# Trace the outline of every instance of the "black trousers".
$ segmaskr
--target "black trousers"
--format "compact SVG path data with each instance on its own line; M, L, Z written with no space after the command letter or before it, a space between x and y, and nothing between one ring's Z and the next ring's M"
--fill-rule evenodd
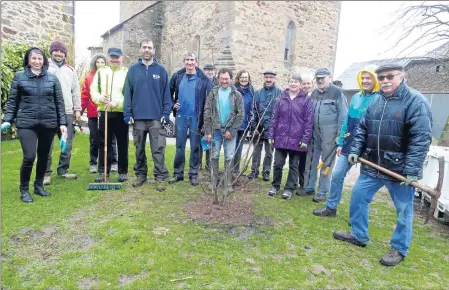
M128 174L128 158L129 136L129 125L124 122L122 112L108 112L108 120L107 143L107 166L106 173L109 174L111 170L112 156L112 136L116 135L118 154L118 174ZM99 111L99 118L99 156L98 169L99 173L105 173L104 164L104 147L105 141L104 137L105 129L105 115L104 111Z
M98 157L99 151L99 145L98 122L98 118L89 118L88 121L89 132L90 148L90 165L96 166L97 164ZM112 164L116 164L118 163L117 156L117 144L115 135L113 135L112 140ZM104 150L104 148L100 149Z
M23 160L20 172L20 186L24 188L28 188L34 162L37 153L36 179L35 183L42 184L47 167L48 157L53 140L57 130L57 128L46 128L42 126L38 126L31 129L18 129L18 133L23 153Z
M298 152L299 154L299 172L298 174L299 178L298 183L300 187L304 187L304 175L306 162L307 152Z
M272 186L279 190L281 183L282 179L283 167L285 164L285 160L288 155L289 159L289 170L288 174L287 181L284 187L284 190L288 190L293 191L296 189L297 185L299 170L299 165L300 152L292 150L281 149L275 148L275 156L273 172L273 179Z

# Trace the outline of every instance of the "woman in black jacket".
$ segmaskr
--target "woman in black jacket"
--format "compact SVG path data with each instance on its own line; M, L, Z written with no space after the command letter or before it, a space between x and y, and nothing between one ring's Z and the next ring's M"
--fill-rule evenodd
M43 181L46 169L51 144L58 127L60 128L62 134L67 134L65 110L61 87L57 77L47 72L48 66L48 60L44 53L40 48L32 47L26 53L24 59L24 70L16 73L12 84L10 93L6 104L7 106L2 126L2 130L7 129L15 120L23 153L23 160L20 172L20 184L21 200L28 203L33 201L29 191L29 183L34 161L37 156L36 176L34 186L34 193L43 196L51 195L43 188Z

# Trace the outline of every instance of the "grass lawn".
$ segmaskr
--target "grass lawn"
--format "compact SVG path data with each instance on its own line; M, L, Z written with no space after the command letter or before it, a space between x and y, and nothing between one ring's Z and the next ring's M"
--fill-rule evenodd
M135 190L131 185L134 178L132 167L135 161L134 146L130 145L130 181L125 183L123 191L86 191L87 185L96 177L88 172L88 136L77 133L73 147L71 172L78 174L78 180L64 180L53 177L52 184L46 188L53 194L48 198L34 196L34 204L23 204L19 198L19 172L22 156L19 141L2 142L2 214L1 218L2 242L2 289L408 289L449 289L449 240L447 227L432 224L424 225L421 218L415 218L412 246L406 260L396 267L387 268L379 264L379 258L389 250L389 241L395 225L395 212L389 197L379 193L372 204L370 226L371 241L368 247L361 248L333 239L331 231L348 229L348 193L345 193L336 218L324 219L313 216L311 212L317 205L309 198L294 197L291 201L268 197L266 193L269 185L259 180L247 187L251 189L236 193L233 197L248 200L253 219L245 224L209 223L191 219L185 209L186 204L208 197L199 187L190 187L188 180L171 185L165 184L166 191L158 192L153 182ZM167 165L171 174L175 150L171 145L166 152ZM54 172L59 155L59 149L56 145L53 154ZM149 157L149 176L152 177L152 164ZM117 175L113 174L110 182L115 182Z

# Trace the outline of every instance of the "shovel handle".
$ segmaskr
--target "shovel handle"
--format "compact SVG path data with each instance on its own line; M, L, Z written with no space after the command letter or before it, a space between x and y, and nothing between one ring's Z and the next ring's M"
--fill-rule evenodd
M384 173L403 182L407 181L406 177L403 176L378 165L367 160L359 157L358 161ZM433 197L439 198L439 197L441 193L437 193L434 189L428 187L417 182L413 182L409 185L416 188L429 194Z

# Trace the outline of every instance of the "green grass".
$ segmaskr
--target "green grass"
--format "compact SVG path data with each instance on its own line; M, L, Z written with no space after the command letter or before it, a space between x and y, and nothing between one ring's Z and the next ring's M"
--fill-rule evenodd
M409 254L404 262L393 268L383 267L378 261L383 254L389 250L389 242L395 223L395 212L384 194L379 193L372 205L370 225L371 242L367 248L360 248L332 239L332 231L348 229L348 193L345 194L336 219L321 219L310 214L317 205L308 198L295 197L289 201L268 197L266 193L269 184L260 182L260 190L256 192L235 193L236 196L246 196L252 200L255 220L270 220L272 224L228 225L191 221L183 207L186 203L204 197L205 193L198 187L191 187L186 181L171 185L166 184L166 192L157 192L155 183L149 183L138 189L131 188L132 177L122 191L86 191L87 185L96 177L88 173L88 136L76 134L70 171L78 174L78 180L65 180L54 177L47 189L53 195L49 198L36 197L33 205L20 202L18 193L19 173L22 156L19 141L2 142L2 289L314 289L447 289L449 282L449 252L447 228L434 225L423 225L423 219L415 218L413 242ZM171 173L175 148L168 146L166 153L167 164ZM130 144L130 176L133 177L134 147ZM56 145L53 153L54 169L58 160L59 150ZM152 176L152 164L149 164L149 176Z

